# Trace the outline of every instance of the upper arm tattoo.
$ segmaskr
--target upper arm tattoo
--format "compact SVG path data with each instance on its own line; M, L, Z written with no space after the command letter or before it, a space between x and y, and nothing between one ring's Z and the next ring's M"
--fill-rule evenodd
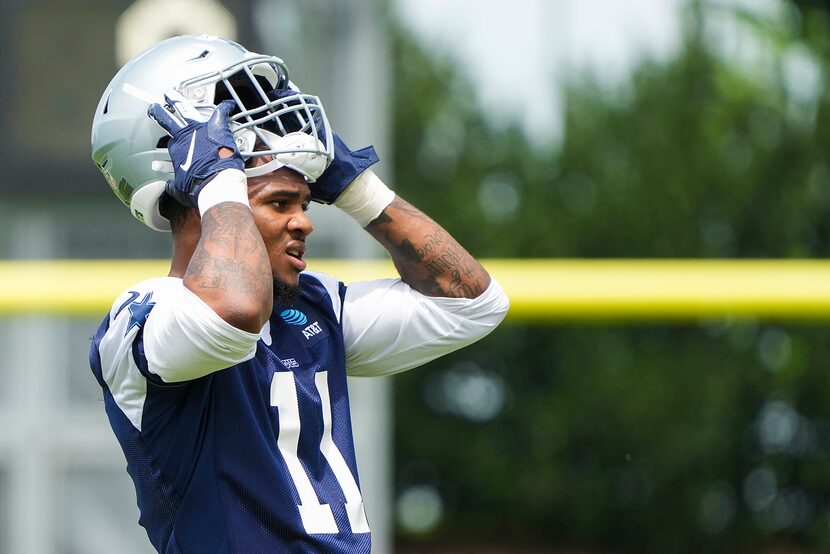
M426 215L398 197L367 227L368 231L387 248L403 280L419 292L431 296L463 297L473 298L481 294L489 283L489 276L481 266L447 231Z
M186 275L198 287L204 289L221 289L258 295L272 286L270 265L262 247L262 239L251 217L249 208L236 203L228 202L216 206L204 214L202 221L202 235L199 246L191 259Z

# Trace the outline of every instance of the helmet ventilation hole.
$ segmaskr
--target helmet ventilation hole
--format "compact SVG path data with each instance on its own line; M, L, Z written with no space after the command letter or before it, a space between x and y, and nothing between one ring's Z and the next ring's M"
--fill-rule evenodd
M103 107L102 114L106 115L108 112L109 103L112 91L110 91L107 95L107 97Z

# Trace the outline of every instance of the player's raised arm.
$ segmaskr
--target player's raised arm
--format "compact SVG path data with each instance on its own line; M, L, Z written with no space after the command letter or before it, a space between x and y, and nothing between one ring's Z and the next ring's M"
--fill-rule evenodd
M475 298L482 294L491 282L489 274L448 232L426 215L406 201L397 196L365 229L387 249L403 281L422 294L436 297ZM368 180L377 178L373 174L365 176Z
M473 257L441 226L390 190L368 167L379 160L372 147L352 151L334 134L335 159L322 175L309 185L312 199L333 204L350 215L388 251L401 278L350 283L342 295L342 316L347 372L354 376L388 375L413 368L479 340L492 331L505 317L509 308L509 300L500 286Z
M476 298L488 288L491 278L484 268L440 225L393 192L368 167L379 161L372 146L353 152L335 135L335 159L323 175L310 185L312 198L321 202L332 203L355 218L389 253L403 281L422 294L433 297Z
M185 251L178 256L175 250L170 275L182 277L184 285L201 299L223 319L239 329L258 333L271 312L273 290L270 265L263 239L255 224L249 204L244 164L228 125L228 114L234 105L227 100L215 109L209 119L195 109L179 94L172 91L165 96L166 105L152 104L148 113L170 136L168 146L174 170L174 178L167 183L166 192L181 205L191 209L173 232L191 236L197 243L191 257Z

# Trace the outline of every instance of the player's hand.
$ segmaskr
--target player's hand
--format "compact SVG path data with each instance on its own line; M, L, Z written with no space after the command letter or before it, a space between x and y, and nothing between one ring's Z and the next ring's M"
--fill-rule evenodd
M166 192L184 206L197 207L198 194L206 184L221 171L227 169L237 169L244 172L244 161L238 150L232 133L229 127L229 115L235 104L230 99L223 102L209 115L202 114L177 91L169 91L165 96L165 105L157 103L149 106L148 115L171 136L168 147L174 170L174 178L166 183Z
M359 175L366 169L379 161L379 159L372 145L359 150L352 151L337 134L333 132L334 150L334 159L316 181L308 183L311 195L311 199L317 202L329 204L333 203L352 182ZM279 99L287 96L301 94L300 90L288 89L276 89L267 95L272 99ZM287 132L297 131L301 127L297 122L281 120ZM290 98L286 105L292 105Z
M380 160L372 145L352 152L337 134L333 134L334 146L334 159L320 177L314 182L309 184L312 200L329 204L333 203L354 180L366 169Z

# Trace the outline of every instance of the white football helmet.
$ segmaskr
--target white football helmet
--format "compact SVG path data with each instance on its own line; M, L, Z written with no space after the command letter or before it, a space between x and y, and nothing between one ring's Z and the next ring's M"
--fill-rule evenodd
M92 125L92 157L111 188L136 218L155 230L166 231L170 229L170 222L159 213L159 202L167 180L173 177L172 164L166 147L168 135L146 114L151 103L164 103L164 92L176 89L200 111L210 112L223 100L232 99L237 105L231 116L231 127L243 158L270 154L272 161L246 172L249 176L265 174L285 165L299 172L312 183L334 159L334 144L329 124L319 97L300 93L290 82L287 68L281 59L250 52L237 43L221 38L202 35L174 37L160 42L129 62L115 75L100 99Z

